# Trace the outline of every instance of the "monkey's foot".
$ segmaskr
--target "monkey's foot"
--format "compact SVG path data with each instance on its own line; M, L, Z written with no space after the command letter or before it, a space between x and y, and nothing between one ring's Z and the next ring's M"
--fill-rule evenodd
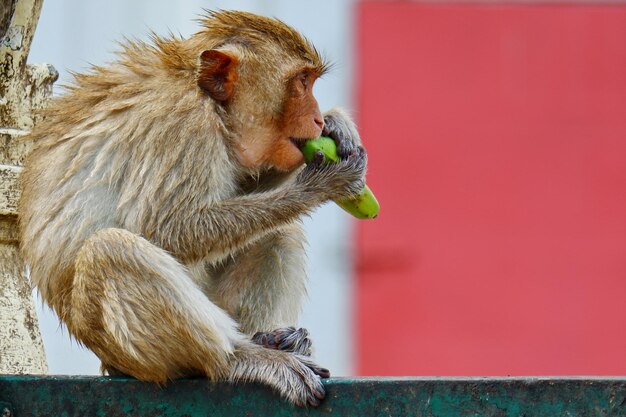
M247 346L243 345L235 350L232 364L228 379L235 382L256 381L273 387L285 398L299 406L318 406L325 395L325 388L320 377L325 378L329 376L328 370L321 368L306 357L275 349L268 349L250 342Z
M312 350L312 342L309 338L309 332L303 328L297 329L294 327L287 327L268 332L258 332L252 337L252 341L267 348L281 350L298 354L304 356L311 356Z

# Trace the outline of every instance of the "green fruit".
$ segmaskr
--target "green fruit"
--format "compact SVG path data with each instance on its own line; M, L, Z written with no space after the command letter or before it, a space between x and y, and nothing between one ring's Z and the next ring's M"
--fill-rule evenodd
M351 199L347 199L335 201L340 207L357 218L362 219L372 219L378 216L380 208L379 204L369 187L365 186L363 190L358 195ZM314 139L308 140L301 149L305 160L308 164L313 159L316 152L321 151L324 155L326 163L338 163L340 159L337 153L335 141L330 138L324 136Z
M301 150L304 156L306 163L309 163L313 159L316 152L321 151L324 155L326 162L331 162L335 163L340 161L336 148L336 144L334 140L328 137L320 136L319 138L307 140Z

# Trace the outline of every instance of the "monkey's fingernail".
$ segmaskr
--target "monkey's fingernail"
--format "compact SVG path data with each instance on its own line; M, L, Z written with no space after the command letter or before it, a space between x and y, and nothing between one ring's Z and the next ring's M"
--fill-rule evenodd
M319 375L324 378L329 378L330 376L330 372L329 370L324 368L320 368L318 371L318 375Z

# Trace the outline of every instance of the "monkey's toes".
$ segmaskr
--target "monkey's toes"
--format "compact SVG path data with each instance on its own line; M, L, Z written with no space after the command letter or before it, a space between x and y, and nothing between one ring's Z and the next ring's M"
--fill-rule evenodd
M309 372L301 374L300 384L295 384L299 386L294 393L292 390L293 399L296 405L303 406L310 406L315 407L319 406L321 401L325 398L325 389L319 377L311 372L308 366Z
M317 366L312 366L314 367L310 367L310 368L314 373L322 378L330 378L331 375L329 370L328 369Z
M321 390L315 389L308 393L307 397L307 401L308 405L315 407L319 406L321 401L321 400L325 398L325 391L323 387L322 386Z
M318 365L306 357L298 356L298 359L308 368L315 374L323 378L329 378L330 376L330 372L329 370Z

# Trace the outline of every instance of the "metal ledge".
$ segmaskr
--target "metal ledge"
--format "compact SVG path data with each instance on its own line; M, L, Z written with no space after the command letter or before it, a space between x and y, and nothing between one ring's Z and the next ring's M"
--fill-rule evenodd
M457 417L461 416L492 417L626 416L626 377L612 378L548 378L544 377L494 378L335 378L326 380L327 396L318 409L301 409L286 403L269 389L258 385L234 385L226 383L212 383L202 379L190 379L174 381L163 387L127 378L48 376L0 376L0 417L89 417L118 416L206 417L297 416L340 416Z

